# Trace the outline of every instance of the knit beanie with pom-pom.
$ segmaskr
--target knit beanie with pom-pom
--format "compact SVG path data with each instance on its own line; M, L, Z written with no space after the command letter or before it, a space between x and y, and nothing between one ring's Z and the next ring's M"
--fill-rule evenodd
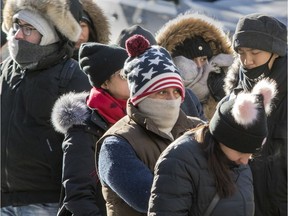
M151 46L149 42L146 38L141 35L136 34L128 39L126 42L126 49L129 56L124 65L123 72L122 70L123 75L127 77L128 81L128 85L130 90L130 99L132 104L136 105L145 98L151 94L161 90L167 88L171 87L179 89L183 102L185 95L185 89L180 75L178 70L174 64L169 53L162 47L155 45Z
M263 79L255 85L251 92L247 93L241 92L235 98L228 100L225 98L220 101L216 110L210 122L209 127L211 133L219 143L221 143L230 148L243 153L254 153L259 150L266 140L267 134L267 115L269 115L271 111L271 103L277 92L276 87L276 82L268 79Z

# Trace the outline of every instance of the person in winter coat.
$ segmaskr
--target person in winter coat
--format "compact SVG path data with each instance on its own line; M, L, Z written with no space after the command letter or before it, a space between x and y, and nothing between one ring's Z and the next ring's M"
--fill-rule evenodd
M127 115L110 128L97 143L97 149L96 160L102 187L103 194L106 202L108 216L123 215L147 215L148 203L153 177L154 166L161 152L175 139L181 135L187 130L203 122L199 119L186 116L180 109L180 105L184 98L185 90L180 76L167 51L163 48L159 46L150 46L149 41L142 36L136 34L127 40L126 46L129 56L125 63L123 73L126 74L130 91L130 97L127 104Z
M231 94L234 88L248 91L260 80L267 77L275 80L278 87L278 94L271 114L268 118L268 136L262 150L250 164L253 173L256 209L255 216L282 216L287 215L287 26L271 16L257 13L258 14L249 14L239 19L233 38L233 49L237 52L237 56L225 79L225 88L226 94Z
M88 78L80 69L76 61L72 59L74 43L78 40L81 30L79 23L79 14L81 14L81 4L76 0L71 1L61 0L38 1L30 0L11 0L6 1L3 12L3 23L2 28L8 35L8 45L10 56L1 65L0 86L1 102L1 215L19 215L18 211L23 215L56 215L60 195L62 156L61 144L64 137L55 131L51 123L51 113L54 103L61 94L72 91L81 92L91 88Z
M249 93L242 92L233 98L223 98L219 103L214 115L209 123L193 129L174 141L161 155L155 166L155 174L149 202L149 207L148 216L155 216L197 216L195 215L228 216L234 215L241 216L254 216L254 201L252 175L248 162L252 155L261 148L267 137L267 115L271 110L271 103L277 92L275 80L263 80Z
M52 114L52 121L55 129L61 133L65 134L65 139L62 144L63 156L62 181L63 189L62 204L58 213L59 216L64 215L67 211L74 215L106 215L106 211L105 202L102 195L101 187L95 167L95 143L108 129L112 125L121 118L126 115L126 102L129 97L128 81L120 76L120 72L128 55L125 49L117 46L91 42L82 44L79 51L79 64L83 71L88 74L92 87L90 92L77 93L71 92L59 98L55 104Z
M79 49L82 43L91 42L96 42L104 44L108 44L110 40L109 37L111 33L110 32L110 27L108 19L105 15L102 9L97 5L96 0L83 0L85 1L81 1L83 9L83 11L82 15L80 19L80 24L82 31L80 36L78 40L75 45L75 49L74 51L73 58L78 61Z
M170 53L175 64L179 69L180 74L184 81L185 88L191 88L203 106L204 114L207 120L211 119L216 108L217 103L225 96L224 88L223 87L225 74L233 61L233 52L228 34L225 33L221 24L214 19L206 15L192 12L186 12L188 13L178 15L177 17L167 22L156 34L156 38L157 44L166 48Z
M190 88L185 88L185 98L183 102L182 104L181 102L181 108L184 113L189 116L198 117L205 121L207 119L204 115L203 109L201 104L198 98L197 97ZM121 47L125 48L125 43L128 38L136 34L142 35L143 36L149 41L151 45L157 45L156 39L155 38L153 34L148 30L138 25L134 25L124 29L121 31L119 36L116 41Z

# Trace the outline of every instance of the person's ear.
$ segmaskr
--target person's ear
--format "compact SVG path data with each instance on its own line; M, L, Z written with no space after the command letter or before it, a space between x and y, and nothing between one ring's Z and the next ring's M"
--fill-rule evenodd
M101 88L108 90L109 88L107 87L109 87L107 79L101 86Z

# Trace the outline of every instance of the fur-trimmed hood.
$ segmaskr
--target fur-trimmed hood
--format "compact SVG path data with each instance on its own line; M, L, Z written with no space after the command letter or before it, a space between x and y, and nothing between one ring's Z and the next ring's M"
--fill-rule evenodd
M221 53L228 54L232 54L233 52L231 41L228 35L223 30L222 24L214 19L203 14L197 13L193 13L189 11L179 15L174 19L167 22L156 34L156 40L159 45L166 48L171 54L177 45L181 43L187 38L191 38L197 36L201 36L207 42L208 42L212 50L214 56Z
M89 15L92 21L94 26L93 30L95 30L94 32L94 36L95 34L97 38L97 42L104 44L108 44L110 41L109 37L110 37L111 32L110 31L110 25L108 19L101 8L98 6L95 0L82 0L82 2L83 10L87 12Z
M8 33L8 32L12 26L13 22L13 18L14 14L18 12L19 10L26 9L37 12L42 15L54 25L58 31L71 41L76 42L81 34L81 29L80 25L71 12L70 9L71 0L40 0L42 1L36 0L10 0L6 2L3 11L3 21L2 28L4 32Z
M65 134L69 128L70 128L74 125L86 125L85 121L89 118L91 112L90 111L86 104L86 98L89 94L88 92L76 93L71 92L61 96L56 102L53 108L51 116L51 120L55 130L61 133Z

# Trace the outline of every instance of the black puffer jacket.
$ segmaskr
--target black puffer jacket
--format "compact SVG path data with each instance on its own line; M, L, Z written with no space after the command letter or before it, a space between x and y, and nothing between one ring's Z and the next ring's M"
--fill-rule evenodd
M269 115L267 120L268 124L268 137L259 156L255 158L250 165L252 170L254 182L256 207L255 215L264 216L287 215L287 55L282 57L278 57L274 62L268 77L274 79L277 84L277 88L278 92L275 99L271 114ZM243 83L239 78L240 59L236 59L229 71L225 80L225 88L226 94L230 94L235 87L242 88Z
M59 198L61 182L61 169L62 155L61 144L64 137L60 134L55 132L51 123L50 117L53 105L61 93L71 91L80 92L91 88L87 76L80 69L77 62L73 61L76 67L72 76L64 89L60 89L60 75L65 63L64 61L47 69L30 71L22 71L12 59L8 58L3 64L1 68L0 86L1 88L1 186L1 207L12 205L24 205L34 203L58 202Z
M207 160L204 155L197 142L189 135L186 134L176 140L171 144L164 151L158 160L155 169L155 174L149 204L149 211L148 215L159 216L181 216L202 216L208 206L212 200L216 190L214 179L208 171L208 167ZM211 215L212 216L229 216L233 215L242 216L252 216L254 213L254 203L252 179L252 175L248 165L235 166L231 166L231 171L237 187L236 192L233 196L224 199L220 199Z
M63 170L62 180L63 184L62 193L62 206L60 206L60 215L68 210L74 215L95 215L106 215L106 211L105 202L102 195L101 187L95 167L95 144L108 128L107 124L99 114L94 110L89 109L86 104L86 98L90 93L71 93L64 95L57 100L53 109L52 116L53 124L56 130L66 135L62 144L63 156L63 167L66 167Z

